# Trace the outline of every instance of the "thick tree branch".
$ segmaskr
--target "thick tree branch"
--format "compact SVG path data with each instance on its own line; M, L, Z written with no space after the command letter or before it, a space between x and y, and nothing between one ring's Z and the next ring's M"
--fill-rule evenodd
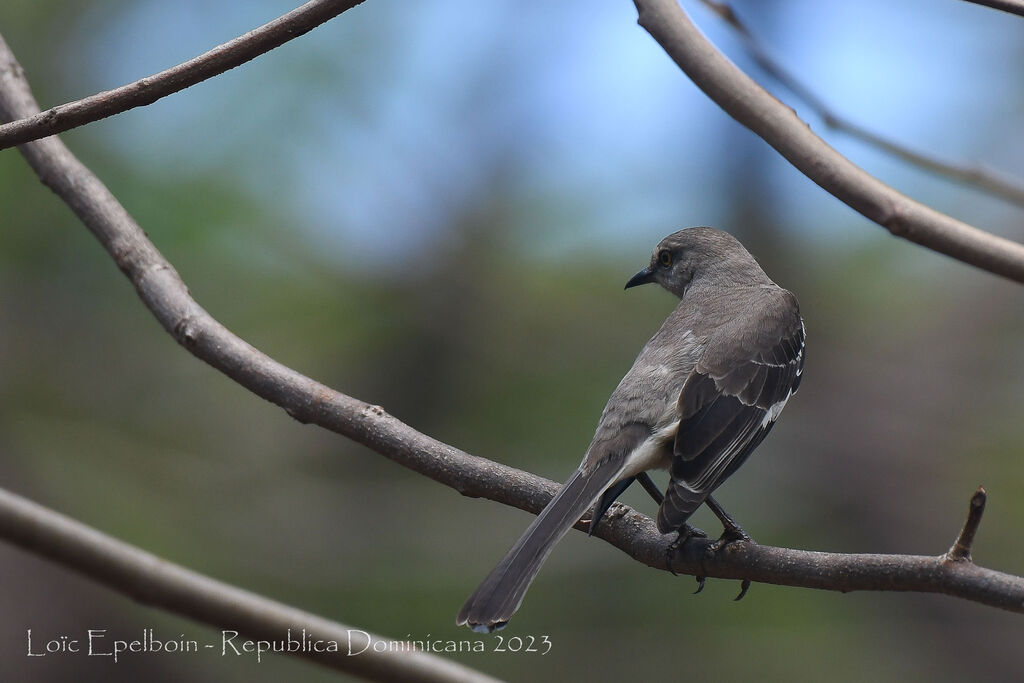
M368 679L385 681L402 680L444 683L455 681L482 683L496 680L459 664L422 651L403 650L390 646L388 640L361 630L330 621L221 582L169 562L0 488L0 537L32 553L57 562L143 604L154 606L224 630L236 631L253 640L283 641L290 630L292 639L300 642L304 629L309 641L324 641L316 647L327 651L330 640L339 644L335 652L317 651L312 647L291 653L330 668ZM234 642L241 649L241 637Z
M181 64L126 85L14 120L0 126L0 150L62 132L145 105L227 71L304 34L358 4L364 0L311 0L294 10L264 25Z
M873 132L841 116L828 106L822 98L778 63L768 52L757 38L741 20L728 3L715 0L702 0L702 4L731 26L742 38L748 51L763 71L801 100L821 118L827 127L850 136L913 165L953 181L970 186L1024 207L1024 185L1015 179L994 171L978 166L965 166L951 163L928 154L913 150L902 144Z
M634 0L639 13L639 22L700 89L732 117L765 140L793 165L821 187L866 217L884 227L893 234L987 271L1024 283L1024 245L993 235L934 210L894 190L853 164L817 136L792 110L758 85L720 53L694 26L676 0Z
M22 153L43 182L63 199L100 241L135 286L140 298L162 325L187 350L259 396L279 406L302 423L314 423L359 442L403 466L453 488L467 496L482 497L538 514L558 489L554 482L466 453L412 429L379 408L333 390L273 360L227 330L192 299L180 277L100 180L75 158L59 139L54 137L23 145ZM1024 612L1024 579L962 562L948 562L946 556L866 555L809 552L744 543L729 544L722 552L709 556L709 541L696 539L685 544L670 560L673 571L707 577L734 578L792 586L841 591L866 590L905 591L942 593L1013 611ZM660 535L651 519L617 504L594 533L634 558L652 567L666 569L666 550L671 538ZM0 115L10 117L29 116L37 109L28 86L12 54L0 38Z

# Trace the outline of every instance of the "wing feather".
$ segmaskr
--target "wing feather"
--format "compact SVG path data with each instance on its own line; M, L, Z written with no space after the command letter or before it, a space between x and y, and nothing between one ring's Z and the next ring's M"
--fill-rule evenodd
M791 314L761 321L753 333L733 336L744 340L741 345L711 344L683 385L678 401L680 421L675 440L670 484L658 516L658 528L664 533L680 529L711 492L738 468L769 432L785 403L798 387L804 362L804 329L795 300L788 292L782 291L792 299Z

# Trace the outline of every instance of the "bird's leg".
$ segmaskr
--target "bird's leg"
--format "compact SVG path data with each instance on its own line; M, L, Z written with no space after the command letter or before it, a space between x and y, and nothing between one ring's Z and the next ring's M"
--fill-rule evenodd
M708 496L705 501L707 505L720 521L724 528L723 533L719 540L720 545L716 544L715 551L730 542L739 541L754 542L752 538L741 528L729 514L712 496Z
M645 471L635 477L626 479L620 482L606 490L595 509L588 531L591 536L596 524L614 501L634 480L639 481L645 490L659 506L663 502L664 496L650 477ZM671 561L676 551L691 537L707 538L706 533L699 529L686 523L678 532L676 540L666 548L666 569L675 576L678 574L672 569ZM698 587L694 594L699 593L703 590L705 583L705 577L697 576Z
M704 531L687 524L680 529L676 540L666 548L666 569L675 576L677 576L671 565L672 558L677 550L691 537L708 538ZM665 497L647 472L642 472L635 477L659 507L663 502ZM699 593L704 589L705 577L697 576L698 587L695 593Z
M722 536L709 548L709 552L716 553L728 543L736 541L754 542L752 538L743 530L720 504L709 495L705 502L722 523L724 528ZM751 583L748 579L744 579L741 583L741 590L734 600L739 601L746 595Z
M701 530L688 524L684 524L684 526L678 530L678 534L676 540L666 547L666 553L665 557L666 565L666 569L675 576L679 576L672 568L672 560L676 552L691 538L707 538L707 534ZM696 577L699 583L698 592L703 589L704 581L704 577Z
M642 472L636 476L625 479L608 488L603 494L595 508L588 530L588 535L592 535L597 524L617 498L636 480L640 483L656 504L660 506L664 499L664 495L646 472Z
M660 506L664 500L664 496L661 491L653 481L648 473L645 471L637 475L636 479L648 494L649 494L656 504Z

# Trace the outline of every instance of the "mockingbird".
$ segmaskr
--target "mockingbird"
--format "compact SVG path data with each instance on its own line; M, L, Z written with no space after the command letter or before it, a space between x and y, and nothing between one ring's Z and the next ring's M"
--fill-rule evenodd
M590 520L591 532L616 497L638 478L660 503L656 524L662 533L678 532L681 541L695 532L686 520L705 501L726 527L723 539L748 537L709 495L741 465L771 429L790 396L798 389L804 360L804 329L795 295L773 283L745 248L731 235L705 226L681 230L663 239L654 250L649 266L630 279L625 288L655 282L682 300L648 342L609 399L580 467L463 605L456 622L486 633L503 627L519 607L528 588L552 548L592 505L597 504ZM647 469L670 469L670 481L663 499L646 474Z

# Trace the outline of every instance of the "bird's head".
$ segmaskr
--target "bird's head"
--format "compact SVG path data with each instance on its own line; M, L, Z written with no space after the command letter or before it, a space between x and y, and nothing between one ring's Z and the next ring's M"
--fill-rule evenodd
M662 239L653 251L649 266L636 274L625 285L626 289L648 283L657 283L670 292L681 298L692 282L699 279L722 284L752 284L762 282L770 282L756 262L739 241L729 234L711 227L694 227L678 231Z

